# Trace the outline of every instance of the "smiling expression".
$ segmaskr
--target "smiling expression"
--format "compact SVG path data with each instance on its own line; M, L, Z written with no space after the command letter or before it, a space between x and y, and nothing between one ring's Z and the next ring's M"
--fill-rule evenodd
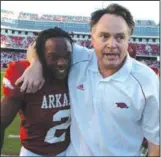
M69 69L71 65L71 60L72 46L68 39L61 37L55 37L48 39L45 44L45 58L47 65L51 72L54 78L59 79L65 79L69 71Z

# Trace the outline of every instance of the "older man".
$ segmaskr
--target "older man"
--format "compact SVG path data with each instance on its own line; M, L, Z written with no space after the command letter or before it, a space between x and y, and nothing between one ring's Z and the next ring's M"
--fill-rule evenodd
M71 143L67 152L67 156L76 156L78 155L85 156L139 156L142 141L144 137L148 140L149 149L148 156L159 156L159 81L157 76L151 69L131 58L128 53L128 42L133 32L134 26L134 21L130 11L122 6L115 4L110 4L107 8L98 10L92 13L90 25L91 27L91 38L94 50L90 50L74 45L73 50L73 65L69 77L68 82L70 94L71 108L71 116L72 120L71 127ZM17 83L23 81L28 82L28 77L24 74ZM22 85L22 90L26 87L26 83ZM34 65L39 64L37 60ZM32 72L38 70L33 68ZM28 83L28 88L31 86ZM38 76L41 76L40 72Z

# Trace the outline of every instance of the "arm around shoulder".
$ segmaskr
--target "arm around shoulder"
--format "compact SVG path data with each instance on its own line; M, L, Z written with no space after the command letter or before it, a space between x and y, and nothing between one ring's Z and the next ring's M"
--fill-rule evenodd
M84 60L88 60L90 56L91 52L91 49L89 49L85 47L81 46L77 44L73 44L73 51L72 60L72 64L74 64L78 62L80 62Z
M44 81L43 74L43 69L41 64L38 58L35 48L35 42L33 43L28 47L27 54L27 59L30 63L30 66L26 69L21 77L16 81L16 85L18 85L22 83L21 87L20 87L22 92L30 93L34 93L38 90L41 89L43 85L45 80Z

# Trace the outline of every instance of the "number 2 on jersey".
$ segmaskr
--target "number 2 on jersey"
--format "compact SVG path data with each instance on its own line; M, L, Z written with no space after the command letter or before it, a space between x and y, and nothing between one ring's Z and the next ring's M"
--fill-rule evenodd
M54 136L56 132L56 130L58 130L67 129L70 125L71 124L70 113L70 109L65 109L67 110L61 110L57 112L57 113L53 115L53 121L61 121L62 118L67 118L69 119L65 122L61 124L55 126L49 129L47 133L44 141L52 144L55 143L56 143L60 142L65 141L66 134L66 130L65 131L61 136L57 137Z

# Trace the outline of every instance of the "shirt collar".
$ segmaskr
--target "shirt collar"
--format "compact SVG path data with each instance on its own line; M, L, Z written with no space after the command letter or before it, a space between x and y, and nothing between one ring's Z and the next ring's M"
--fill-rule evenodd
M108 81L113 80L124 82L126 80L130 73L132 69L132 59L127 52L127 56L125 61L123 65L117 72L112 75L108 77L103 79L104 81ZM95 53L94 51L90 59L89 67L88 69L94 72L100 73L98 69L97 58L95 54Z

